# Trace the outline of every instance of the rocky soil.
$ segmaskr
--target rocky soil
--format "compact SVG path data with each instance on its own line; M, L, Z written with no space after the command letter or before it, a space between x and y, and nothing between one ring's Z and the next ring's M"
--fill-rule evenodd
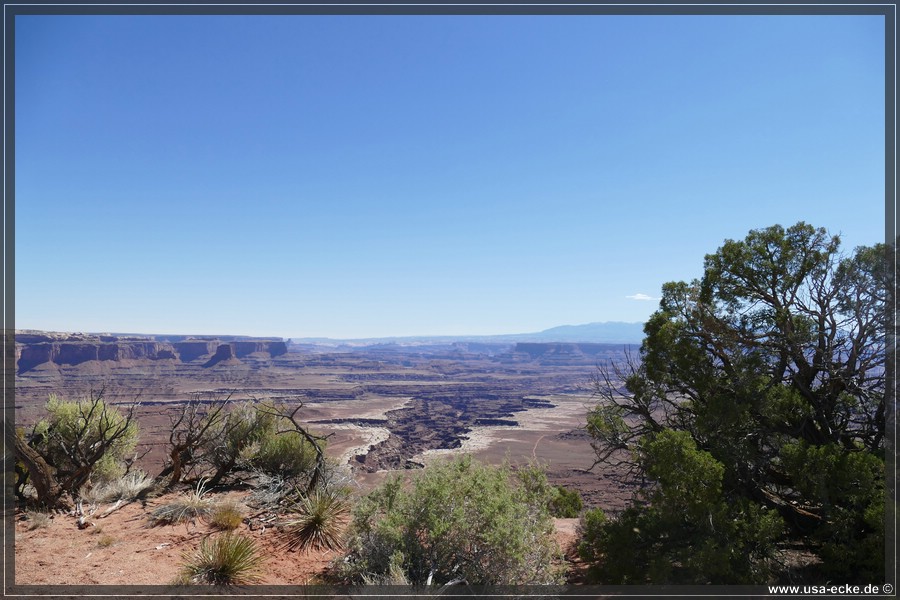
M15 513L15 548L14 569L16 585L50 586L109 585L157 586L172 584L178 576L188 555L196 549L204 538L222 533L201 520L185 524L153 526L149 517L154 508L171 501L177 493L146 501L129 503L104 517L91 517L87 528L79 530L74 517L59 513L44 517L20 510ZM254 540L264 558L260 571L259 585L323 585L326 573L342 555L334 550L287 552L283 547L281 535L275 527L262 527L249 519L235 531ZM556 519L556 539L565 553L569 577L574 584L583 578L583 566L577 558L575 547L577 519ZM242 493L231 492L221 495L240 503L247 495ZM245 514L252 515L254 510L244 505ZM96 514L103 513L104 505Z
M194 551L206 536L222 534L204 521L171 525L153 525L150 516L154 509L171 501L178 494L171 494L143 502L132 502L104 517L99 517L108 506L102 506L89 520L90 525L85 529L77 528L75 517L58 513L47 519L18 510L15 519L15 581L17 585L170 585L177 578L185 560L185 555ZM235 531L254 539L265 558L261 571L261 585L309 585L321 583L321 576L338 554L332 551L310 552L288 552L281 548L281 538L275 529L256 526L251 529L250 518ZM246 494L230 493L218 495L240 502ZM244 504L239 504L247 516L255 511Z

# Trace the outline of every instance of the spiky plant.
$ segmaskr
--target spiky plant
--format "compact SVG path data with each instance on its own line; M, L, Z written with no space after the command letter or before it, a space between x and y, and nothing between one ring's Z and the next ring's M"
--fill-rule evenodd
M343 499L334 494L317 491L310 495L300 498L289 510L294 516L280 524L284 539L284 546L289 550L338 550L344 547L343 533L349 516L349 504Z
M156 524L170 524L193 521L209 517L213 505L210 499L205 497L204 482L201 480L192 492L168 504L163 505L155 509L151 514L151 520Z
M202 540L198 548L194 551L183 555L184 563L180 572L179 583L225 586L242 585L257 583L261 580L260 571L262 557L257 546L251 538L229 532L222 535Z

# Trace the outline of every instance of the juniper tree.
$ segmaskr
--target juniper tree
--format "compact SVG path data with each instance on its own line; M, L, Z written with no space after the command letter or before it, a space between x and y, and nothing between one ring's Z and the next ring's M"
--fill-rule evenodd
M582 555L593 563L596 578L606 582L648 582L745 583L772 579L776 544L788 539L822 561L817 575L836 581L879 581L884 575L886 306L893 307L890 254L884 245L858 248L848 255L841 254L839 237L801 222L787 229L780 226L751 231L743 241L727 240L714 254L706 255L702 280L664 284L660 306L647 323L639 360L600 372L595 383L601 402L590 412L587 425L599 461L623 461L649 483L619 518L613 521L596 512L586 516Z

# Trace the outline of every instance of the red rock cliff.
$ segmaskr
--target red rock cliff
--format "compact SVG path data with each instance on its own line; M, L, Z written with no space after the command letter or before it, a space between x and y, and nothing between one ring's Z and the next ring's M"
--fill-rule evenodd
M63 334L27 331L15 334L17 371L23 373L46 363L57 365L76 365L90 361L107 361L176 360L182 362L190 362L200 359L207 359L207 364L231 358L245 357L250 354L267 354L272 357L287 353L287 344L281 339L230 338L228 344L216 339L194 339L178 336L182 341L169 341L163 336L159 340L151 336L144 337L104 335L100 336L81 334Z

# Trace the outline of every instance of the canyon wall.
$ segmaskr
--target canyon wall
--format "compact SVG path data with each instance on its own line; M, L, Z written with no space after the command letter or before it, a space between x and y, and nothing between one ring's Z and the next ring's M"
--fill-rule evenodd
M21 374L44 364L57 365L76 365L90 361L157 361L164 360L182 362L204 361L204 366L211 366L224 359L239 359L252 354L276 357L287 353L287 344L282 338L255 338L230 336L219 338L192 338L185 336L156 336L106 335L54 333L26 331L16 333L15 340L17 372Z

